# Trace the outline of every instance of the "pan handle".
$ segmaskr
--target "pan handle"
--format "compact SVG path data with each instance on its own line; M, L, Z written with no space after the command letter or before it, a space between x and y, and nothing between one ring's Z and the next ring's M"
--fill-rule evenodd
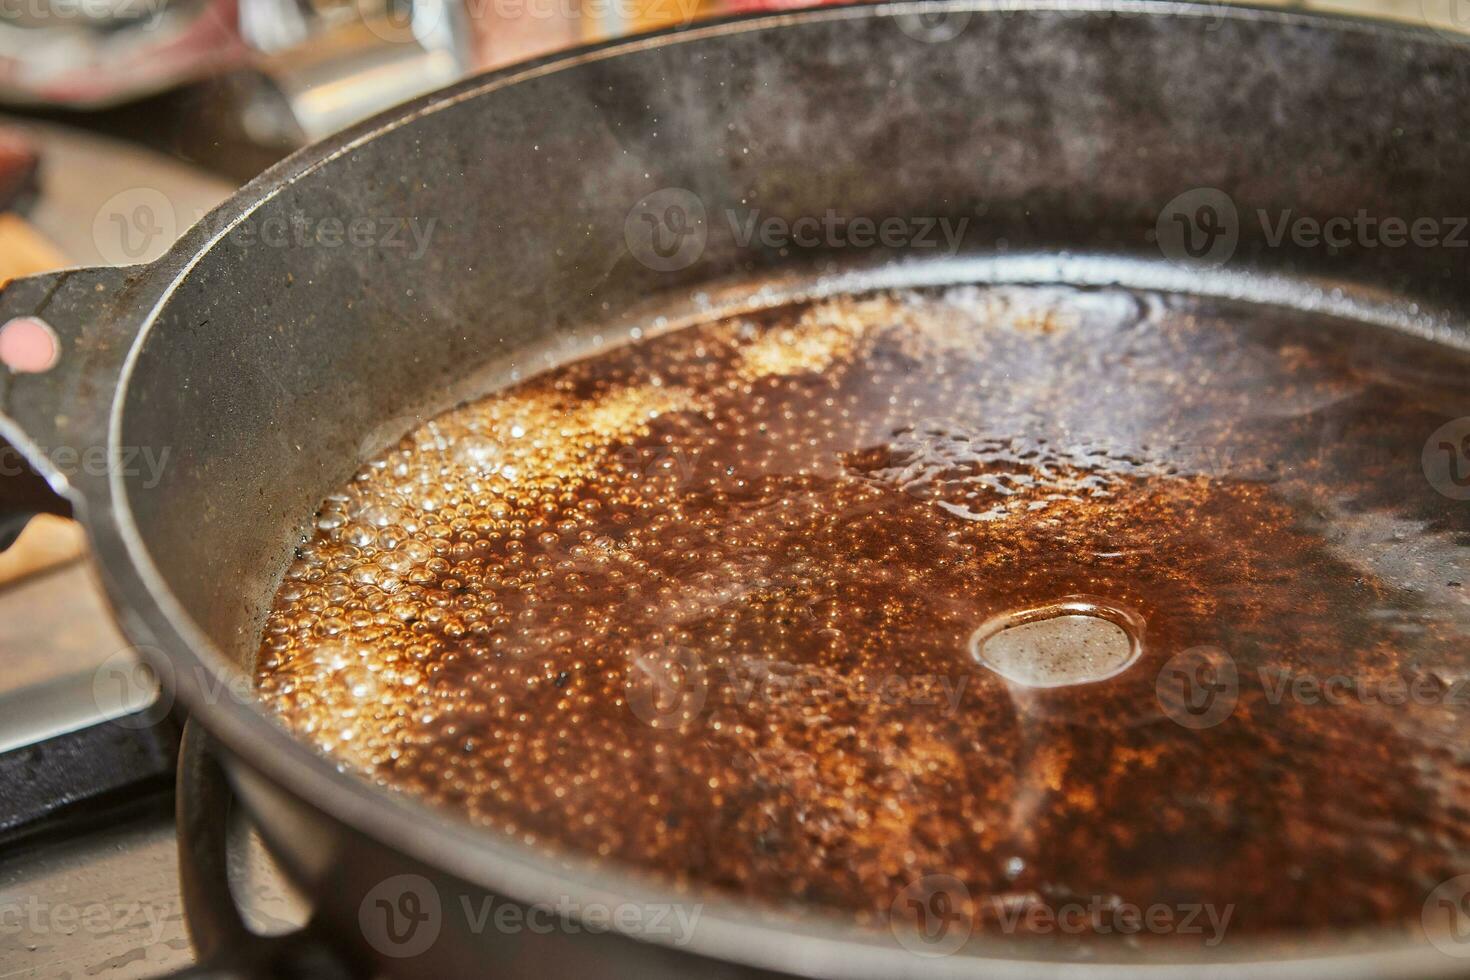
M0 551L4 551L13 543L33 515L46 513L68 516L72 513L69 503L55 493L47 482L38 475L22 453L4 439L0 437Z
M15 280L0 289L0 510L0 550L8 546L30 516L39 513L73 514L85 522L87 499L103 500L115 450L108 440L108 416L124 363L142 322L135 293L149 266L68 270ZM232 793L203 731L190 721L181 740L178 769L178 825L181 890L200 964L173 975L173 980L353 980L353 974L309 926L297 933L266 937L251 932L235 904L228 880L227 817Z
M185 725L179 756L176 805L181 889L190 935L201 964L172 975L164 980L341 980L353 980L355 974L336 956L310 923L297 932L276 936L261 936L249 930L231 893L228 870L228 815L233 793L206 734L193 719Z
M138 324L121 312L128 292L147 267L73 269L13 280L0 289L0 551L9 545L32 514L42 513L68 514L81 511L84 484L105 477L110 460L106 437L106 415L117 378Z

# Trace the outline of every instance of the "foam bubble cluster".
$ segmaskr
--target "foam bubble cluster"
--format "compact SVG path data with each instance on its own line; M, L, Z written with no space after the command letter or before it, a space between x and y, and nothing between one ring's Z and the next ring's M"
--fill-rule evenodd
M956 912L989 929L997 908L1100 894L1112 901L1234 904L1236 933L1417 919L1427 887L1470 868L1470 773L1463 706L1312 703L1272 697L1269 670L1374 680L1470 672L1463 598L1443 582L1466 565L1467 517L1419 477L1419 451L1448 404L1468 405L1466 364L1445 370L1446 353L1348 325L1295 324L1283 314L1112 290L967 288L838 298L707 323L573 363L452 411L414 430L325 501L277 595L257 658L259 694L289 728L346 767L507 836L566 855L635 867L677 882L875 922L911 913L895 898L924 874L953 875L971 896ZM1176 725L1160 707L1153 681L1173 653L1206 645L1233 658L1241 684L1234 713L1209 729ZM1063 637L1038 627L1000 637L977 661L969 645L979 624L1080 594L1135 611L1148 628L1140 659L1114 676L1118 638L1094 621ZM1094 682L1046 686L1066 664L1085 661Z

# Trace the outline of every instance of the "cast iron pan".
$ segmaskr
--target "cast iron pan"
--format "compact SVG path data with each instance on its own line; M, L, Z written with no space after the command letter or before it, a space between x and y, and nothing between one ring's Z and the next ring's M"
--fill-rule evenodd
M1135 976L1145 963L1168 975L1452 976L1462 964L1408 933L1273 938L1203 949L1093 944L1083 957L980 932L944 957L920 957L889 935L708 896L676 896L656 882L560 860L475 830L339 772L268 719L241 682L269 599L316 504L371 455L427 415L628 332L822 292L961 282L1108 284L1233 298L1465 345L1470 292L1463 251L1272 242L1253 214L1454 216L1470 214L1470 52L1460 40L1413 28L1258 9L1148 2L965 2L828 8L737 20L586 49L477 78L409 104L299 153L251 183L149 266L69 271L12 283L0 298L14 370L0 374L0 427L86 525L120 625L215 743L238 797L286 868L316 903L315 929L354 964L398 976L745 975L766 971L825 976ZM778 248L741 242L718 216L754 200L774 214L968 218L952 255L885 248ZM490 893L513 903L701 902L702 916L689 943L608 932L474 930L458 910ZM423 933L385 932L373 909L418 912L434 908ZM227 944L203 929L220 973L265 969ZM104 471L79 465L75 451L104 447Z

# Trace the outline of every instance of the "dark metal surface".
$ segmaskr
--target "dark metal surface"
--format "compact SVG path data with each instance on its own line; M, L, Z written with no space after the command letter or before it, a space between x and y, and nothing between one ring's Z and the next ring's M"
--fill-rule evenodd
M0 428L66 491L89 528L123 629L156 653L165 680L225 748L237 791L290 871L319 902L322 928L393 975L746 975L763 969L815 975L1132 975L1155 954L1120 948L1088 964L1039 962L1029 950L976 937L956 956L922 961L881 936L783 916L555 860L386 794L337 770L270 722L238 682L268 598L308 516L324 494L418 416L622 334L693 310L768 304L799 290L970 280L1101 282L1224 294L1359 318L1462 343L1470 288L1455 250L1275 246L1243 222L1230 272L1161 263L1152 236L1161 207L1191 187L1223 187L1244 213L1470 215L1470 51L1430 32L1271 12L1129 2L1038 4L949 3L930 8L965 21L940 41L913 28L918 5L834 9L740 21L585 51L473 80L303 152L252 183L155 264L130 271L84 271L17 283L0 296L4 316L39 312L63 339L62 363L48 375L0 377ZM451 914L428 950L404 959L371 942L358 915L375 887L396 874L422 875L451 907L490 893L522 903L699 902L704 914L687 947L605 933L476 931ZM743 245L719 215L749 205L780 215L919 215L970 221L955 260L923 262L899 253L803 252ZM1219 975L1453 975L1459 965L1422 945L1386 937L1377 945L1261 945L1217 951ZM710 214L702 257L681 270L652 269L629 253L624 222L645 195L664 186L690 189ZM263 235L294 220L434 224L419 249L401 233L349 246ZM107 445L109 473L64 472L48 447ZM124 462L136 447L168 448L170 464L153 486ZM1198 953L1164 962L1181 975L1198 971Z
M45 741L0 754L0 784L8 788L0 801L0 843L10 843L27 834L56 831L58 823L71 826L111 800L138 799L158 792L172 780L179 733L170 718L150 724L147 711L52 737Z
M224 772L212 752L208 735L194 724L186 724L178 759L177 816L181 888L191 939L201 964L174 975L179 980L352 980L354 974L337 955L315 937L311 926L281 935L261 936L250 930L236 903L230 884L228 816L233 798Z
M182 970L197 962L186 927L188 920L222 913L216 907L184 907L180 886L180 862L173 778L168 778L148 792L97 800L77 808L73 819L44 825L38 832L0 846L0 894L6 910L6 928L0 931L0 974L15 980L104 975L117 980L144 980ZM308 917L305 905L286 885L241 810L204 812L205 800L191 804L222 826L228 823L231 905L221 907L228 916L236 902L252 930L266 936L299 929ZM106 909L105 919L78 929L52 914L85 909L99 916Z
M6 476L5 498L0 513L0 551L12 544L32 515L43 513L54 513L69 517L70 509L66 502L56 497L47 483L29 466L22 472ZM0 459L18 461L21 457L12 446L0 438Z

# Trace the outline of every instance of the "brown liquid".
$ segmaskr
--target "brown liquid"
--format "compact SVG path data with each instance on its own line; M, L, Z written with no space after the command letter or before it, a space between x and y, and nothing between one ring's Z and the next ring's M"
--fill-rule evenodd
M736 893L884 922L915 878L952 874L969 892L958 911L991 930L1000 904L1088 899L1234 905L1231 934L1413 921L1436 883L1470 869L1469 672L1468 507L1434 491L1420 462L1426 440L1445 420L1470 413L1470 358L1383 332L1234 305L1101 290L964 288L837 300L679 331L570 365L448 414L414 433L324 504L319 528L281 587L260 651L259 690L287 725L347 765L504 834ZM1105 624L1080 624L1100 672L1119 668L1119 622L1143 651L1107 679L1031 687L985 667L970 650L981 623L1078 595L1124 610ZM1238 677L1235 710L1212 724L1198 693L1167 678L1225 679L1226 660ZM1032 628L991 651L1013 665L1036 643L1055 658L1058 637ZM1280 693L1283 680L1350 680L1347 698ZM1418 682L1420 695L1403 705L1372 699L1394 681Z

